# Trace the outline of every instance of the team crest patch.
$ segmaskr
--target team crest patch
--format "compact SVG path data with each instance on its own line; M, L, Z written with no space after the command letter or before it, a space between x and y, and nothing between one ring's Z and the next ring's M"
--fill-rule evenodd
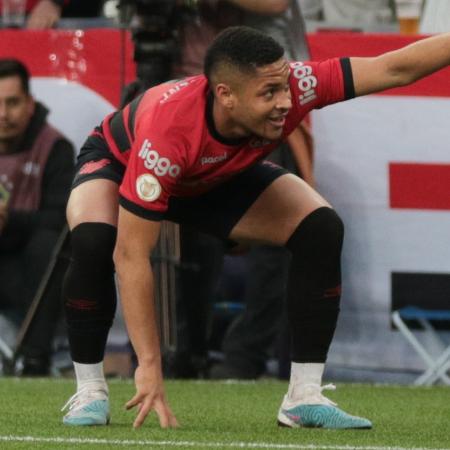
M143 174L137 178L136 183L136 190L138 195L140 199L145 201L150 202L154 201L160 197L161 191L161 186L157 178L150 174Z

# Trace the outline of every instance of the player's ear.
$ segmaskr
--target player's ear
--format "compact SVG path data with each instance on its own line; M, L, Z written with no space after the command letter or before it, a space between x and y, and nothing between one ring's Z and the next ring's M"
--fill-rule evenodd
M232 109L234 105L234 98L233 91L230 85L223 83L218 83L215 87L215 96L220 105L228 109Z

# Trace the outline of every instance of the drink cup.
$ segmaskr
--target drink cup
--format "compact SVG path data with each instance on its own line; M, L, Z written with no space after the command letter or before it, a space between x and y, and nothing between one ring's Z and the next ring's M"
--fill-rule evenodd
M401 34L416 34L419 32L420 18L422 10L422 0L395 0L397 19L398 19L399 29Z

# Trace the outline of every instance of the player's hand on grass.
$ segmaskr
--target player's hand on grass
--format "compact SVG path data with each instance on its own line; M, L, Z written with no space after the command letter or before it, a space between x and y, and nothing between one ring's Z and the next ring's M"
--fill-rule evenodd
M126 403L126 408L130 409L137 406L138 414L133 425L135 429L141 426L149 413L153 410L157 413L161 428L177 427L178 425L176 418L172 412L165 397L162 373L159 365L156 364L147 366L138 366L135 372L135 379L136 393L134 397Z

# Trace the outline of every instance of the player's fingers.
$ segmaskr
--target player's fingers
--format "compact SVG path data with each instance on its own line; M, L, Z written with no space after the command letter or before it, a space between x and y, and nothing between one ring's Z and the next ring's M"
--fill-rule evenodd
M163 400L158 400L155 404L154 408L158 415L160 423L161 428L174 427L178 425L175 417L168 406Z
M174 414L172 413L170 413L169 416L169 426L173 428L175 428L179 426L178 422Z
M140 409L138 414L134 422L133 427L135 428L139 428L144 422L152 406L152 402L150 401L146 401L140 405Z
M169 426L172 427L178 427L179 425L177 420L171 409L167 404L166 407L168 412L169 422Z
M126 409L128 410L132 408L142 402L142 400L141 395L137 394L134 397L125 404Z
M160 427L164 429L169 427L170 422L169 420L169 416L166 412L160 411L162 412L158 413L159 419Z

